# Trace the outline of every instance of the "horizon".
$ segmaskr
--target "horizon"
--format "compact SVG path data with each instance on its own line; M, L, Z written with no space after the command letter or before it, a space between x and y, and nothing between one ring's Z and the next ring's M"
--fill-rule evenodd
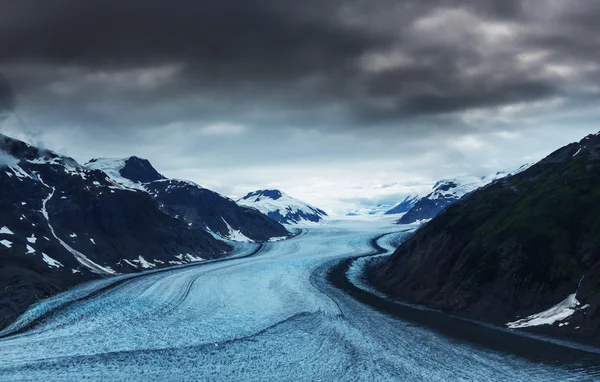
M251 192L268 189L277 189L293 197L325 211L332 217L343 217L350 213L363 210L367 211L382 205L393 207L409 196L418 196L422 197L431 192L436 183L440 181L471 177L483 178L500 172L509 173L517 169L523 165L536 163L555 150L570 143L577 142L588 135L597 133L597 131L588 133L575 140L565 142L528 162L522 163L516 167L493 170L487 173L473 174L466 173L451 175L417 184L413 183L392 182L385 184L372 184L346 190L347 200L332 197L323 199L320 194L311 191L304 193L302 188L295 188L293 182L290 188L299 192L291 192L277 185L269 187L257 185L256 189L245 187L246 191L236 194L229 194L222 191L217 186L211 187L206 184L211 184L210 180L206 181L178 176L172 176L168 170L164 171L154 163L152 158L135 154L118 157L95 156L88 158L79 158L66 152L56 150L40 141L36 143L24 138L18 138L5 133L0 125L0 133L25 142L36 147L50 150L58 154L73 157L81 166L93 159L99 159L120 160L135 156L139 158L148 160L157 171L168 178L188 180L196 183L201 186L228 197L236 201ZM174 175L182 172L173 171Z

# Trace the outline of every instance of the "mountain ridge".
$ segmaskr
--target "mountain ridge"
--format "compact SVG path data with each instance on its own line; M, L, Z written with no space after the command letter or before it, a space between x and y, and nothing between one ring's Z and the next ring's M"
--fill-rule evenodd
M369 271L369 278L373 284L386 293L401 299L461 315L510 327L575 338L597 339L600 332L600 287L597 282L600 276L600 209L597 202L600 198L600 135L595 133L555 151L536 164L514 175L504 178L476 191L449 207L428 223L420 228L388 258L373 263Z
M231 248L228 244L217 240L204 230L189 226L171 215L146 193L125 187L111 180L106 173L79 165L74 159L46 150L0 134L0 151L15 159L0 167L0 255L0 312L0 327L4 325L21 312L31 303L84 281L118 273L138 272L142 270L224 256Z
M85 166L106 171L112 179L127 187L140 190L146 192L160 203L168 208L191 225L199 226L222 237L233 240L264 242L276 238L286 237L290 234L283 226L257 211L237 204L234 200L207 189L191 181L178 179L169 179L158 172L148 160L135 157L120 159L112 159L100 158L90 160Z

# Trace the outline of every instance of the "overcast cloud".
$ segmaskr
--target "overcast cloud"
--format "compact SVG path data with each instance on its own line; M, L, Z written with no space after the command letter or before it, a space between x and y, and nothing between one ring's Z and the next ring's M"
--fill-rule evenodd
M13 89L0 77L0 110L14 111L0 131L67 154L82 162L94 157L144 156L164 175L190 179L234 198L257 188L276 187L335 213L373 203L392 202L409 193L425 192L437 179L462 175L484 175L537 160L559 147L598 130L600 83L600 4L593 1L476 0L464 1L319 0L289 1L244 0L167 1L151 0L0 0L0 70Z

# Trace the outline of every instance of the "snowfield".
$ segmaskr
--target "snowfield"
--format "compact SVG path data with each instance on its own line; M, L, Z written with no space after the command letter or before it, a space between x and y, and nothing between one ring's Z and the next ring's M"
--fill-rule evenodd
M377 243L390 252L407 233L388 221L345 219L307 227L296 238L263 244L238 243L237 259L206 261L164 270L151 270L141 275L122 275L85 284L34 306L0 336L0 376L2 381L212 381L219 380L242 381L331 381L335 380L368 381L398 380L403 381L538 381L590 379L585 368L553 367L482 349L447 338L425 328L390 317L359 302L327 282L326 273L330 266L345 258L373 253L372 239L386 233Z

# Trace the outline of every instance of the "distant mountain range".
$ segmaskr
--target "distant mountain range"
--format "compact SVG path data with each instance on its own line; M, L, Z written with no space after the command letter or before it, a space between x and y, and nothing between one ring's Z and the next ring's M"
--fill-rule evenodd
M314 223L322 221L327 215L324 211L292 197L278 190L260 190L249 193L238 200L238 204L255 208L279 223L284 224L295 224L311 222Z
M526 169L531 165L527 164L520 167L516 170L509 173L499 172L489 176L480 177L466 176L451 179L439 180L433 187L433 191L422 197L415 195L409 195L400 203L385 213L386 215L403 214L396 223L401 224L419 224L429 221L446 208L473 191L486 186L509 175L518 174Z
M398 220L398 224L413 224L428 221L434 217L446 208L460 199L467 194L490 183L507 175L506 173L499 172L492 176L482 177L463 177L452 179L438 181L434 186L432 192L417 200L411 199L412 207Z
M371 282L381 290L395 297L468 317L503 325L515 329L529 328L538 332L589 341L597 345L600 332L600 178L600 133L559 149L531 167L517 171L469 194L447 208L400 246L393 255L374 264L369 273ZM460 196L453 185L444 184L435 188L439 195Z
M235 201L190 181L175 179L168 179L156 171L149 161L135 157L124 159L93 159L86 164L87 167L104 171L116 182L126 187L147 192L161 204L175 212L177 216L184 219L191 226L198 226L228 239L240 241L267 241L272 238L289 236L289 232L280 224L264 215L255 209L239 205Z

